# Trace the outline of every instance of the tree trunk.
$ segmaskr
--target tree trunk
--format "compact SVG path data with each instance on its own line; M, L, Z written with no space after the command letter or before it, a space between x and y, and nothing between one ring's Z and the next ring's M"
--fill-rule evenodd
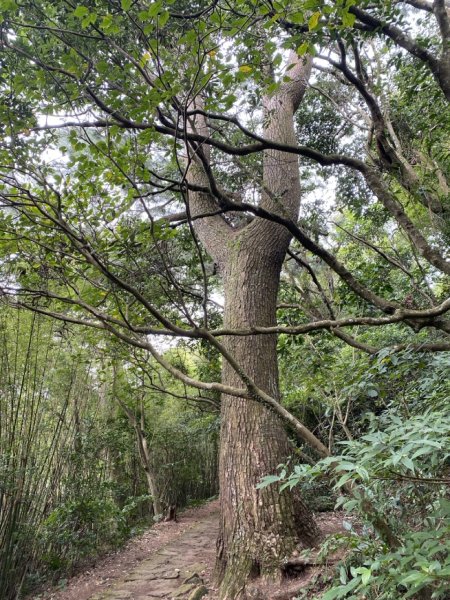
M289 454L288 438L280 418L259 402L225 395L222 399L222 412L219 465L221 520L216 569L222 600L234 600L246 597L246 582L259 575L273 579L281 574L283 563L298 541L310 546L318 537L318 531L312 516L297 492L279 492L278 486L270 486L262 490L255 488L262 477L276 472L278 464L285 462ZM217 205L212 195L204 192L189 192L189 208L197 235L218 266L224 282L225 305L224 326L232 328L275 325L277 298L281 268L291 237L285 227L257 217L241 230L234 229L217 213ZM296 221L300 203L299 165L297 156L275 150L266 150L264 154L260 205L268 211ZM312 61L302 59L292 54L288 80L272 95L264 99L265 120L264 137L286 144L296 144L296 137L293 118L303 96ZM261 389L278 399L279 391L276 336L230 336L225 341L227 349L242 370ZM210 182L203 165L210 162L210 151L206 144L197 149L187 147L188 181L208 189ZM186 123L187 128L208 137L209 130L205 115L197 115ZM242 380L225 360L221 379L226 384L242 388ZM202 109L201 98L195 98L193 108ZM203 163L197 158L200 151L203 156Z
M145 433L145 415L143 402L141 397L141 415L139 421L134 411L127 406L115 391L116 379L117 377L116 368L114 365L113 376L113 385L114 397L127 416L130 424L135 431L139 457L141 466L145 473L147 484L148 493L152 499L150 508L155 516L164 514L163 506L157 484L157 477L153 466L150 452Z
M135 429L139 448L139 452L141 463L146 475L148 491L150 496L152 497L152 501L153 511L155 516L162 516L164 511L159 492L157 488L156 479L156 474L154 471L147 442L144 431L138 425Z
M288 491L280 494L276 485L259 490L255 487L263 476L276 472L279 464L285 462L289 454L289 443L284 427L278 416L260 403L224 395L222 399L222 418L219 473L221 512L221 531L218 543L217 574L221 584L221 598L229 600L245 596L245 585L248 580L259 575L275 578L279 573L284 559L288 557L299 540L310 546L317 538L317 529L311 514L298 494ZM257 325L269 326L276 324L276 305L280 271L284 256L283 245L277 236L272 235L270 240L261 239L257 228L247 227L231 244L225 278L225 327L239 328ZM244 338L230 337L226 342L227 348L245 371L261 388L275 398L279 398L278 371L276 349L276 336L253 336ZM225 363L223 370L223 381L228 385L242 386L239 376Z

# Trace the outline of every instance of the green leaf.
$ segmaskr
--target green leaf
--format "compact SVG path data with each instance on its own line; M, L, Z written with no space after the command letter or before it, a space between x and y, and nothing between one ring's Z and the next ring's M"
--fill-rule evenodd
M108 14L103 17L101 22L100 25L101 29L107 31L111 26L113 22L113 16L110 14Z
M130 8L132 4L132 0L121 0L121 7L123 11L128 11Z
M304 23L305 18L303 13L301 12L296 12L289 16L289 21L292 23L296 24L300 24Z
M344 12L342 15L342 22L345 27L353 27L354 23L355 23L356 17L354 14L348 12Z
M321 600L334 600L340 597L340 589L335 587L333 587L333 588L327 591L321 598Z
M354 471L357 469L357 465L355 463L343 462L339 464L338 465L338 470L350 471Z
M95 23L97 19L97 15L94 13L90 13L82 20L81 24L82 28L86 28L90 25Z
M412 471L416 470L415 469L415 466L411 458L407 457L403 457L401 461L402 464L408 469Z
M363 585L367 585L367 584L371 577L371 569L366 568L364 567L360 567L357 571L361 576L361 580Z
M280 477L277 475L271 475L263 478L256 486L257 489L262 489L280 481Z
M308 22L309 31L314 29L318 26L319 20L321 16L321 12L317 11L318 12L313 13Z
M349 512L350 511L358 505L360 503L356 500L350 500L346 502L342 505L343 509Z
M74 16L78 18L83 18L89 15L89 10L86 6L80 5L79 4L73 13Z
M14 0L0 0L0 11L8 11L15 10L17 7L16 1Z
M417 584L417 583L425 581L427 579L427 575L419 571L415 571L415 572L410 573L401 579L400 578L400 583L404 585L413 583Z
M333 487L334 489L338 489L344 485L345 483L351 479L352 475L351 473L346 473L348 474L343 474L337 482Z
M305 41L298 47L296 51L299 56L302 56L306 54L309 48L309 42L307 41Z
M191 29L192 30L188 30L180 39L180 42L183 43L194 44L197 39L197 35L195 30Z
M149 18L155 17L158 15L161 9L161 2L160 0L156 2L153 2L149 7L147 13Z
M162 27L166 24L169 19L170 15L169 11L164 11L166 12L161 13L159 17L159 26Z

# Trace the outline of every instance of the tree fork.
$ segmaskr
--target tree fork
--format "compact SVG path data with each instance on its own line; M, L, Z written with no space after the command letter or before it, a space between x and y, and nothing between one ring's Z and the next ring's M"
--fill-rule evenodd
M279 415L256 399L246 399L224 394L222 398L222 418L219 463L221 521L216 572L220 585L220 600L245 599L247 582L258 575L274 579L281 577L283 564L300 540L306 547L317 541L319 534L311 513L304 504L298 494L280 493L277 488L257 489L257 484L263 476L274 471L289 455L288 438ZM275 325L277 297L282 264L292 235L283 225L257 218L238 231L233 230L218 214L194 221L194 229L205 247L218 265L224 281L225 298L224 325L231 328ZM232 389L242 385L241 371L260 389L278 402L279 394L276 335L240 337L227 336L224 341L225 358L221 382ZM297 217L300 199L300 189L298 157L278 150L266 150L264 154L264 170L261 205L264 209L292 219ZM265 133L269 138L292 144L296 141L293 117L303 96L312 62L292 55L289 73L290 79L273 95L265 98L266 124ZM187 144L187 182L209 188L209 147ZM186 123L187 133L201 134L207 139L209 130L200 97L193 101L194 109ZM189 191L189 213L194 216L218 210L214 200L209 193Z

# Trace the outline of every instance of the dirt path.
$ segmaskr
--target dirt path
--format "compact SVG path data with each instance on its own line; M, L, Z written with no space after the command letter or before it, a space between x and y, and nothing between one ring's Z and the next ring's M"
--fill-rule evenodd
M218 530L218 502L214 501L198 508L187 510L180 514L178 522L159 523L142 535L129 541L125 548L100 560L91 568L70 579L64 590L48 590L34 598L53 600L155 600L159 598L189 598L196 589L199 594L205 583L209 588L215 555L216 541Z
M195 509L187 510L180 515L179 522L159 523L138 538L132 538L124 548L100 560L91 568L70 579L64 590L50 589L32 598L36 600L199 600L213 600L217 598L212 582L212 572L214 564L219 517L218 500ZM255 597L271 600L285 600L297 597L300 588L308 587L317 575L332 570L338 556L327 564L306 563L292 579L288 578L278 582L255 582L258 593ZM329 512L315 515L323 535L342 531L342 514Z
M218 524L217 515L211 515L192 526L170 543L166 544L150 558L140 563L138 567L129 573L110 590L93 595L91 600L152 600L164 598L190 598L194 591L197 600L207 593L207 589L204 585L204 581L207 577L207 570L214 558L215 552L215 541L218 531Z

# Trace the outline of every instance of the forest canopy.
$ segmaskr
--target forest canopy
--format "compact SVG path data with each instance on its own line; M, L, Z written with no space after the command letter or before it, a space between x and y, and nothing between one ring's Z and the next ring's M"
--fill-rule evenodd
M252 578L278 580L298 545L311 548L321 540L306 487L323 476L342 496L338 502L367 524L372 536L357 567L324 597L395 598L401 585L406 593L439 598L450 569L434 549L421 576L413 559L431 542L431 526L445 539L445 440L448 436L446 367L450 348L449 287L450 196L449 192L450 6L446 0L393 0L199 1L87 0L83 1L0 0L0 265L0 291L4 315L18 314L73 337L78 353L96 358L87 371L95 384L82 394L88 408L101 389L99 372L109 383L113 400L133 433L155 515L172 503L159 495L160 480L145 432L146 419L155 418L154 436L165 421L215 433L220 411L219 481L221 514L216 571L221 600L250 597ZM191 459L207 461L198 497L215 492L214 433ZM409 581L381 577L406 556ZM14 438L14 421L30 417L8 408L5 442ZM3 371L6 386L12 372L26 380L26 368L17 362ZM35 396L18 394L14 384L8 391L27 407ZM415 510L395 521L408 496ZM36 355L43 388L53 385ZM13 352L22 353L26 345L18 333ZM53 357L52 334L46 330L49 357ZM12 332L4 325L4 336L12 345ZM112 418L105 407L101 420Z

